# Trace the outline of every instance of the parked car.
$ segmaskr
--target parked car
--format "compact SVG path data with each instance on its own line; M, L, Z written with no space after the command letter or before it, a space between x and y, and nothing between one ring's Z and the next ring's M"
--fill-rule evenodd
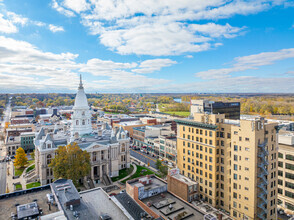
M109 196L113 196L118 195L116 193L113 193L109 194Z

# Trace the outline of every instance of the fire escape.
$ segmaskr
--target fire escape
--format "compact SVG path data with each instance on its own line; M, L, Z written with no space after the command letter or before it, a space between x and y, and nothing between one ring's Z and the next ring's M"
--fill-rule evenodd
M267 197L268 193L267 188L268 183L267 178L268 172L267 168L269 163L268 162L267 158L268 154L268 152L266 148L267 143L266 139L263 144L258 144L258 163L257 165L259 169L258 174L258 193L257 197L258 197L257 205L258 209L259 209L257 214L258 218L262 220L266 220L267 218Z

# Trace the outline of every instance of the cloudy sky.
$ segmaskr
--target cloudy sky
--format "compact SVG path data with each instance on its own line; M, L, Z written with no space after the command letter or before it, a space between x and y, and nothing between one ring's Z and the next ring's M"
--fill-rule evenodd
M83 76L86 92L237 92L294 92L294 2L290 0L148 0L141 1L135 0L0 0L0 92L75 92L78 85L79 73Z

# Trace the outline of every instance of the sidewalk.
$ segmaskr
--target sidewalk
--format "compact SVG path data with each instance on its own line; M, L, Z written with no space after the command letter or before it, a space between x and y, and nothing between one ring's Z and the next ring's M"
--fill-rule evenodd
M9 192L14 192L14 183L20 183L22 185L22 189L26 189L26 181L24 177L25 171L24 169L24 171L20 177L15 179L13 179L14 173L14 166L12 161L9 161L7 165L7 170L9 170L9 175L7 175L7 185Z
M132 172L132 173L125 177L115 182L115 183L121 181L122 181L129 178L130 177L134 174L135 174L137 170L137 166L134 164L132 164L134 168Z

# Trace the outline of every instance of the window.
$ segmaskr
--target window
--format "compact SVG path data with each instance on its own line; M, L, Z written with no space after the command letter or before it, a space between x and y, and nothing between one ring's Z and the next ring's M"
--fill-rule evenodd
M47 157L47 164L48 166L51 162L52 157L51 154L48 154Z
M294 155L286 154L286 159L289 160L294 161Z
M294 174L288 173L286 171L285 176L285 177L290 179L294 180ZM280 172L279 170L278 172Z
M237 180L237 174L234 174L234 179Z
M285 190L285 196L286 196L293 199L294 197L294 193L290 192Z
M287 202L285 202L285 206L286 208L291 210L294 211L294 204L291 204Z
M85 125L85 120L82 120L82 125Z
M285 165L286 169L294 170L294 165L287 163Z
M294 189L294 183L292 183L285 181L285 186L289 188Z
M278 162L278 167L284 168L283 167L283 162L278 161L280 162Z
M236 155L234 155L234 161L238 161L238 156Z
M283 159L283 154L282 153L278 153L278 157Z
M238 151L238 146L236 145L234 145L234 151Z
M76 120L76 125L79 125L79 120Z
M238 169L238 167L235 163L234 165L234 170L237 171Z

